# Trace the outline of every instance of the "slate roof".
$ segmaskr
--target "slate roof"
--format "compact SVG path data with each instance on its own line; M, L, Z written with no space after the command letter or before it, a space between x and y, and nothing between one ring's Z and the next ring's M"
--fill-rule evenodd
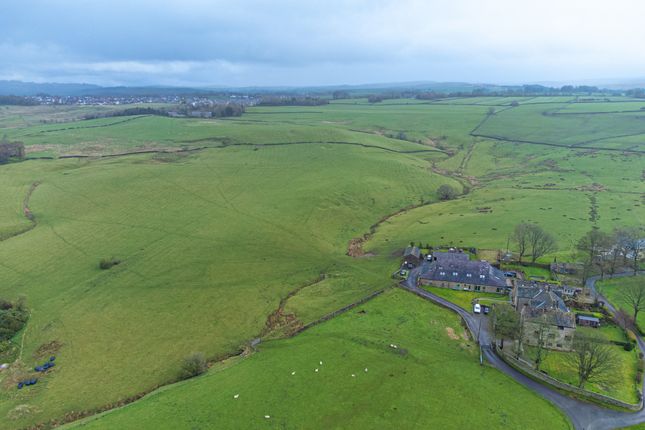
M470 261L467 254L451 253L440 253L443 254L452 254L456 256L464 256L467 258L459 257L438 257L437 261L433 261L428 267L420 276L423 279L477 285L508 288L503 272L484 261ZM438 254L434 252L433 257Z
M443 252L437 251L432 253L433 259L436 258L437 262L447 263L450 262L465 261L469 261L469 257L468 254L461 252Z
M533 308L528 308L524 310L524 314L526 318L532 320L532 319L545 318L547 324L555 325L560 327L575 328L575 319L574 315L570 312L566 312L559 310L549 310L545 312L541 310Z
M561 297L556 291L548 290L544 288L539 288L528 286L516 286L515 296L519 299L527 299L526 304L532 309L544 311L553 310L557 310L563 312L568 312L568 308Z
M420 254L420 250L418 247L414 246L407 246L405 250L403 256L404 254L404 257L412 256L418 259L419 259L421 258Z
M578 320L586 321L599 323L600 321L600 319L596 317L587 316L583 315L579 315L577 316Z

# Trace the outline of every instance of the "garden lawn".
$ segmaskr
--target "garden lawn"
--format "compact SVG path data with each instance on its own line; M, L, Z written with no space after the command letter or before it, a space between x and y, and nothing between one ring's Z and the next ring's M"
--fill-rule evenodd
M625 351L623 347L616 345L614 349L616 360L616 368L612 380L607 382L590 382L585 385L585 389L617 399L625 402L634 404L638 403L638 391L641 384L636 381L637 367L639 359L638 347L631 351ZM548 375L566 383L577 386L577 376L576 369L570 365L573 352L549 351L539 370L545 371ZM616 336L616 332L600 329L600 334L608 339ZM596 330L592 329L578 328L577 330ZM532 358L529 351L528 358ZM529 346L528 351L532 350Z
M422 286L422 288L459 306L471 313L474 300L479 299L488 303L495 301L508 301L508 297L504 295L492 293L476 292L449 289L445 288L429 286Z
M476 345L462 337L463 329L456 314L399 289L395 289L359 307L290 339L267 342L259 346L259 352L223 370L214 370L203 376L153 394L138 402L70 427L88 429L178 429L209 428L244 429L255 428L322 429L404 428L409 429L469 429L474 423L483 428L568 429L570 425L560 412L545 400L491 367L479 365Z

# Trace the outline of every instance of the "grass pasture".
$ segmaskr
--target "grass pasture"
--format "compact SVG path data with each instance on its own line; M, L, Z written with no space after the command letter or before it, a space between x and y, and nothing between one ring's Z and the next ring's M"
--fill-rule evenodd
M24 369L34 366L41 354L38 349L49 344L58 356L57 367L29 390L16 391L12 373L0 374L0 428L17 429L59 418L68 413L101 407L176 379L182 357L200 350L212 359L233 353L263 331L268 317L291 292L295 294L283 303L282 312L304 324L392 284L401 249L411 241L494 250L506 248L508 235L518 221L536 222L558 237L559 250L541 261L567 260L577 239L594 226L603 230L642 225L644 210L643 154L526 144L470 136L479 123L506 139L545 138L570 146L592 138L610 136L602 145L643 150L639 136L613 137L640 131L640 114L545 116L541 112L576 108L569 98L476 98L427 103L402 99L369 105L365 100L344 100L317 107L253 107L241 118L209 120L144 116L73 122L86 110L6 109L0 113L0 133L24 142L30 156L88 155L79 159L32 160L0 166L0 297L25 296L32 315L25 331L15 339ZM173 387L89 425L132 426L142 418L163 427L173 405L180 405L178 428L188 427L186 414L191 404L200 405L193 427L213 418L226 425L301 427L309 422L350 427L383 427L394 422L417 423L419 428L451 428L446 418L471 419L482 414L488 427L558 428L568 426L553 409L490 368L469 367L473 351L425 322L436 317L459 332L456 318L396 291L367 304L366 320L353 312L294 338L263 343L259 353L240 362L228 362L201 378ZM332 376L317 398L309 378L287 386L271 369L309 366L308 357L324 353L343 371ZM384 364L359 390L375 395L373 403L354 398L355 392L343 387L348 369L364 358ZM349 239L361 237L377 222L376 231L362 247L373 256L358 259L345 256ZM384 332L412 345L406 359L380 348ZM530 424L514 422L520 399L539 410L544 423L527 415ZM149 149L173 150L207 147L179 154L151 154L106 158L97 156ZM444 183L467 192L453 201L436 202L436 189ZM39 183L28 203L38 225L26 234L10 237L31 225L24 215L24 200L33 183ZM234 412L227 403L233 390L245 385L258 394L241 401ZM451 360L464 366L441 368L453 378L433 385L431 369ZM482 381L480 396L464 402L463 394L472 380ZM109 270L98 269L100 259L115 257L123 262ZM273 398L293 399L302 394L302 412ZM262 402L276 420L254 416ZM499 112L486 120L489 103ZM72 122L42 124L46 118ZM387 217L411 205L420 207ZM390 138L403 131L407 140ZM477 399L501 399L492 405Z
M548 402L524 389L504 375L488 367L480 367L474 343L461 337L463 330L456 315L401 290L392 290L366 304L291 339L272 341L260 345L258 353L226 369L211 371L206 375L157 393L139 402L72 427L87 429L120 428L189 429L202 426L232 429L262 428L313 429L346 428L394 428L421 429L432 428L455 429L467 428L474 422L487 428L567 429L570 425ZM523 414L514 413L521 407ZM392 342L398 349L390 348Z
M0 297L25 294L32 312L22 354L24 365L33 366L40 346L53 341L60 343L58 368L33 389L17 392L12 384L0 391L0 416L5 416L21 404L35 405L37 412L11 422L11 427L21 427L62 415L70 409L90 409L145 390L176 377L180 360L192 351L204 351L210 358L233 352L262 331L266 318L289 292L325 273L352 285L352 289L332 285L329 299L309 306L304 318L315 318L390 284L391 263L376 259L350 259L344 256L348 240L364 233L378 218L420 198L431 199L438 184L452 181L428 172L422 160L378 149L333 145L298 145L258 149L239 147L206 150L172 162L160 161L150 155L91 161L84 160L32 161L3 167L9 193L2 193L3 218L20 225L15 207L20 205L26 188L34 179L42 182L29 203L39 224L32 232L0 242ZM124 262L107 271L98 269L99 259L114 256ZM345 172L350 172L361 181L347 181Z

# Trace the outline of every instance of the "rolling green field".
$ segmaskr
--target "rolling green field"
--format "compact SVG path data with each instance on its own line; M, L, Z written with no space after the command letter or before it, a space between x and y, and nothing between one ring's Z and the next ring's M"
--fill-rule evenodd
M253 107L241 118L210 120L143 116L43 124L47 119L74 120L82 113L73 109L53 113L39 107L5 109L0 117L0 133L25 143L29 158L52 157L0 165L0 299L25 296L32 315L24 331L12 340L19 350L19 361L0 377L0 428L15 429L62 418L74 411L95 410L176 380L183 357L200 350L213 361L237 352L256 337L275 338L286 330L266 328L267 317L277 311L295 328L393 284L390 276L398 266L400 252L410 241L503 250L516 222L537 222L557 237L559 250L543 257L542 262L570 259L574 244L588 229L639 226L645 218L643 153L556 147L475 137L470 132L490 128L506 138L535 134L569 146L584 140L639 131L640 115L586 114L584 120L542 114L574 105L571 98L481 98L425 103L406 99L369 105L365 100L348 100L317 107ZM301 342L300 337L263 344L260 354L192 382L167 389L165 397L198 383L204 399L231 397L207 381L219 378L241 382L238 368L269 369L255 364L282 347L286 355ZM18 391L14 383L49 353L56 353L58 366L35 386ZM601 145L644 149L639 136L603 140ZM365 257L347 257L348 242L373 230L362 247ZM437 202L436 189L448 183L462 195L453 201ZM504 403L495 400L478 418L494 423ZM109 270L99 270L100 259L118 257L122 263ZM193 151L101 157L107 155L141 151L186 151ZM437 399L450 394L449 386L431 387ZM394 403L400 392L370 392ZM437 338L433 348L446 348L450 339ZM36 220L35 227L25 216L26 204ZM515 396L529 395L522 387L514 387ZM488 119L488 105L496 105L497 113ZM496 390L496 383L482 382L487 390ZM117 414L127 421L130 407ZM59 158L75 154L86 158ZM289 423L304 418L293 415ZM333 320L327 324L342 330Z
M119 428L189 429L199 427L238 429L258 428L317 429L340 428L432 428L455 429L467 428L474 422L486 428L569 429L565 419L544 400L529 392L507 377L490 368L480 366L474 342L462 338L464 328L456 315L401 290L392 290L360 307L291 339L268 342L260 345L259 352L223 370L214 369L206 375L170 389L153 394L142 401L73 427L88 429ZM525 411L520 415L513 412L520 408Z

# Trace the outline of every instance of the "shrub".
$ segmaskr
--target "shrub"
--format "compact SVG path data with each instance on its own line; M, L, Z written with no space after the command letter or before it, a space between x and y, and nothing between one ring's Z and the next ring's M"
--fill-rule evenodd
M632 351L634 349L635 345L634 343L628 342L630 343L626 343L623 348L624 348L625 351Z
M457 191L452 187L449 185L445 184L443 185L442 185L438 188L437 193L439 200L445 200L443 201L455 199L457 195Z
M24 299L20 298L15 304L2 299L5 308L0 310L0 341L9 340L23 328L28 318L28 312L24 303Z
M109 258L104 258L100 260L99 264L99 268L102 270L107 270L111 268L116 265L120 264L122 262L118 259L113 257Z
M194 377L204 373L208 368L207 362L203 353L194 353L184 359L181 368L181 375L182 379L186 379Z

